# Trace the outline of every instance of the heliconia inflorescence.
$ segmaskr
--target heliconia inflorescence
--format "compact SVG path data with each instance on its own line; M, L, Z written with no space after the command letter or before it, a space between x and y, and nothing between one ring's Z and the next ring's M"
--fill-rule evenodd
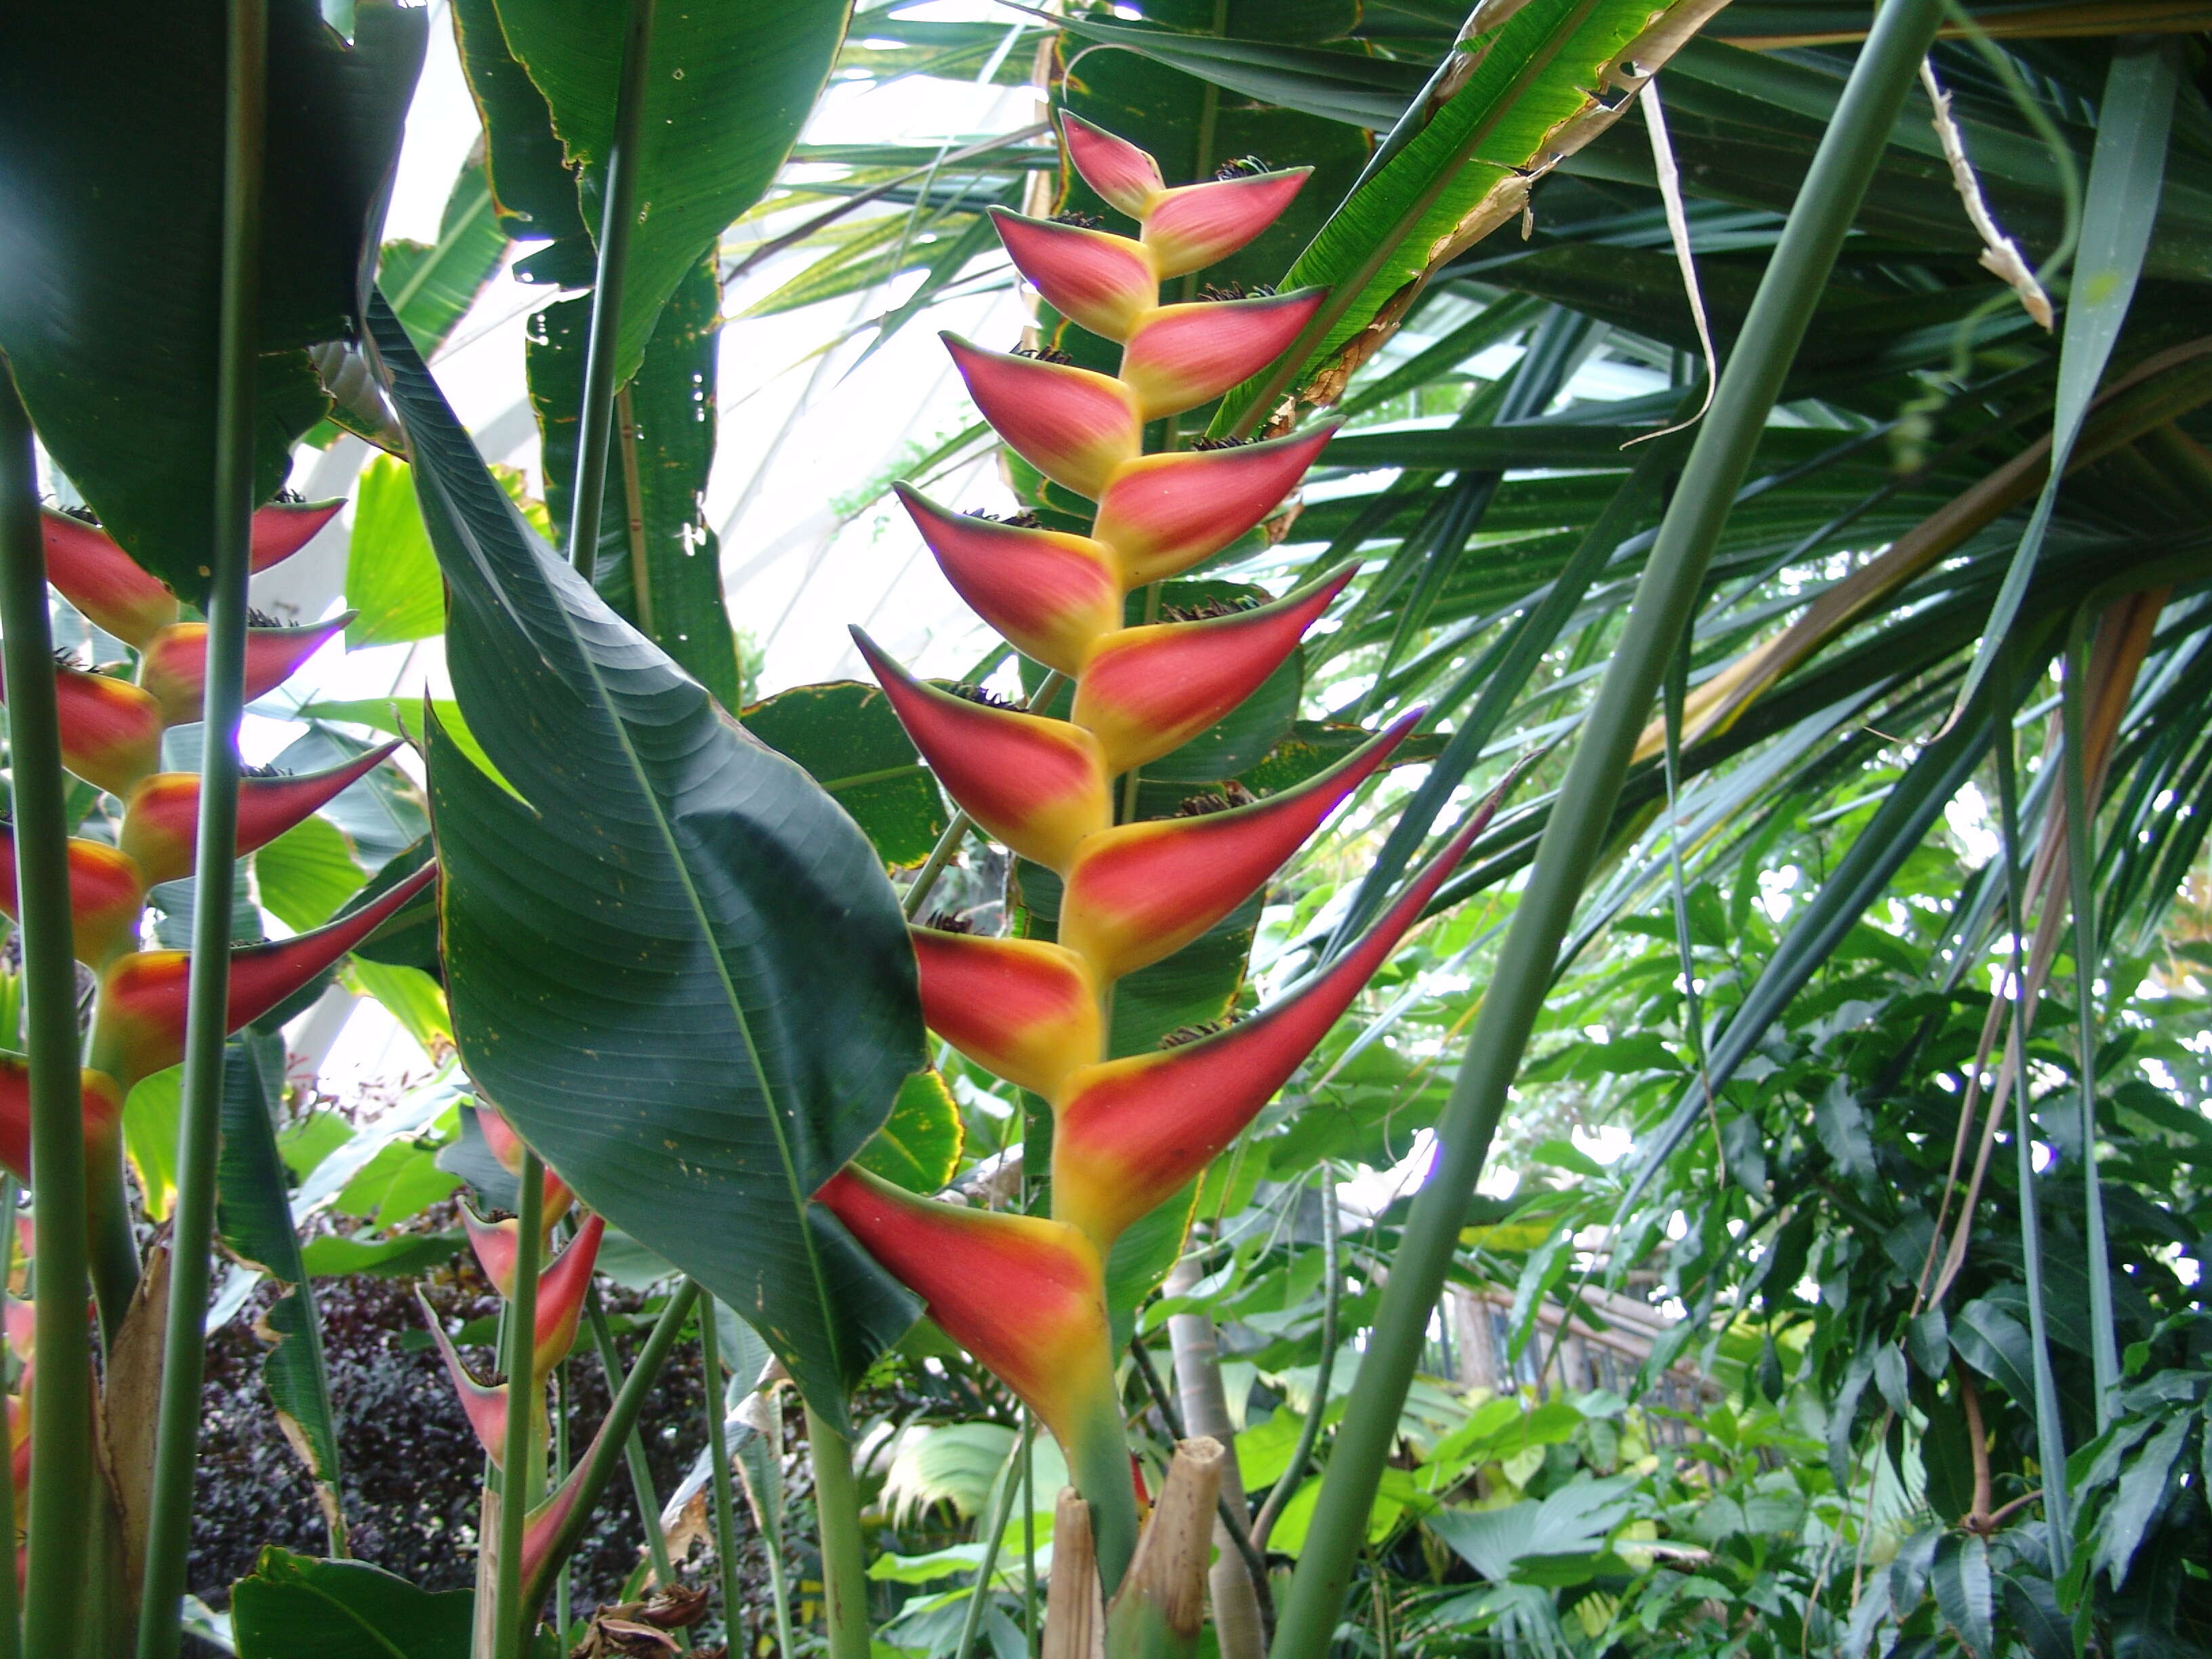
M87 1154L95 1173L119 1159L121 1105L134 1084L181 1058L190 957L184 951L139 949L147 896L154 886L193 873L201 779L159 770L164 730L199 720L205 671L206 624L187 617L175 594L90 520L48 508L40 515L49 583L92 623L137 653L134 678L58 661L54 668L63 763L84 782L118 798L123 811L114 844L80 836L67 844L74 955L99 978L82 1083ZM436 879L428 866L323 927L283 940L239 945L233 951L228 1024L233 1031L270 1012L325 972ZM317 774L299 776L248 774L240 780L236 846L240 856L259 848L306 819L390 757L396 742ZM246 692L252 698L276 688L345 624L342 617L306 628L250 625L246 641ZM253 515L251 566L261 571L299 550L341 509L343 502L272 503ZM0 1166L35 1187L29 1164L28 1077L21 1056L0 1053ZM0 911L15 917L18 898L12 826L0 820ZM120 1182L93 1181L94 1206L109 1201Z
M1070 115L1062 123L1070 161L1102 198L1139 222L1139 237L993 210L1009 256L1042 296L1075 324L1124 346L1117 376L946 340L977 405L1006 444L1051 481L1098 504L1087 535L952 514L905 488L899 494L952 586L1019 651L1075 682L1069 720L984 703L921 682L855 629L860 649L913 741L945 788L985 832L1063 878L1057 943L914 927L922 1011L931 1029L969 1060L1049 1100L1055 1116L1051 1218L994 1212L921 1198L848 1169L817 1194L884 1267L922 1297L939 1325L992 1370L1052 1428L1097 1515L1099 1562L1110 1584L1134 1542L1103 1493L1127 1480L1102 1268L1121 1232L1189 1184L1285 1082L1414 922L1482 826L1479 813L1353 946L1251 1019L1154 1054L1109 1059L1107 1010L1115 980L1180 950L1249 899L1394 751L1419 717L1404 717L1346 759L1277 795L1193 816L1115 823L1115 781L1216 725L1285 661L1353 574L1347 565L1270 603L1197 618L1125 626L1125 600L1137 589L1188 570L1257 526L1293 489L1329 436L1330 428L1259 443L1144 455L1145 422L1196 406L1264 368L1312 319L1321 291L1164 306L1159 284L1234 252L1279 216L1304 182L1304 170L1238 176L1169 190L1149 155Z

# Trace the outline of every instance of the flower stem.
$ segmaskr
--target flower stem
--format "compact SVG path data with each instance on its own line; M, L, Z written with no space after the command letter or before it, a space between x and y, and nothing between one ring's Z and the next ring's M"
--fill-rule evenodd
M526 1659L538 1603L524 1607L523 1548L529 1511L538 1496L532 1432L543 1401L533 1370L537 1293L543 1229L543 1167L536 1154L526 1148L519 1176L519 1222L507 1321L503 1366L508 1393L501 1485L493 1626L495 1659Z
M214 492L192 928L162 1372L137 1651L140 1659L171 1659L180 1649L179 1618L192 1516L228 1005L230 932L236 874L236 830L251 526L254 499L254 382L257 366L267 52L267 0L231 0L228 7ZM51 1650L27 1632L31 1651Z
M33 1390L31 1431L38 1449L28 1493L28 1567L23 1627L28 1651L64 1655L74 1650L93 1488L89 1332L84 1315L87 1265L82 1112L67 863L66 780L62 770L32 429L10 376L0 366L0 653L4 653L31 1104L32 1161L40 1177L33 1248L42 1283L35 1310L37 1352L52 1385Z
M989 1601L1003 1537L1020 1484L1014 1460L1019 1456L1022 1443L1018 1441L1007 1464L1000 1472L997 1496L988 1519L983 1553L958 1636L950 1659L968 1659Z
M741 1604L741 1584L734 1551L735 1518L726 1423L726 1395L719 1351L716 1303L702 1292L699 1316L716 1549L722 1590L726 1650L734 1654L738 1650L738 1610Z
M869 1659L871 1643L867 1604L867 1582L851 1443L817 1416L810 1406L805 1417L813 1471L824 1591L825 1618L830 1659Z
M673 1582L673 1571L660 1522L660 1506L641 1437L633 1425L622 1437L623 1449L643 1528L645 1544L657 1583L665 1587ZM627 1382L598 1286L594 1283L586 1292L586 1315L594 1346L601 1361L611 1401L626 1388Z

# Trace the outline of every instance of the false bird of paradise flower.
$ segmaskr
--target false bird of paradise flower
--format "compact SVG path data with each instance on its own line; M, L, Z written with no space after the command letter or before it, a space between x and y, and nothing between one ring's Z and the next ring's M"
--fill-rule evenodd
M1057 1437L1094 1516L1101 1573L1111 1589L1135 1547L1136 1518L1104 1297L1103 1266L1117 1237L1199 1176L1289 1078L1411 927L1483 825L1478 813L1353 946L1249 1020L1161 1052L1109 1059L1103 1009L1116 980L1180 949L1245 902L1401 744L1418 716L1401 719L1332 769L1270 798L1205 816L1115 823L1113 779L1169 752L1219 720L1269 677L1352 577L1348 565L1269 604L1219 617L1124 627L1126 596L1194 567L1252 529L1283 500L1316 458L1332 427L1250 445L1145 454L1145 423L1195 407L1260 370L1289 344L1319 307L1322 290L1189 304L1159 304L1159 284L1231 254L1266 228L1298 192L1305 170L1245 173L1170 190L1146 152L1070 115L1062 128L1072 164L1105 200L1139 222L1137 237L994 210L1009 256L1044 300L1079 325L1123 346L1116 375L946 339L977 406L1008 446L1049 479L1097 504L1087 536L958 515L903 489L901 496L955 590L1019 651L1076 683L1068 720L982 704L924 684L856 630L860 646L913 741L947 790L985 832L1063 878L1056 942L913 928L924 1014L932 1029L975 1063L1047 1098L1054 1115L1050 1217L993 1212L932 1200L848 1167L817 1194L883 1265L925 1300L933 1318L1029 1405Z

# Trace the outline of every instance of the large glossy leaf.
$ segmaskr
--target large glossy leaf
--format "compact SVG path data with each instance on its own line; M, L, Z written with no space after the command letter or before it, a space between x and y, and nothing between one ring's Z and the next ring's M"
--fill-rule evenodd
M0 21L0 145L9 181L0 198L0 343L46 447L120 542L146 567L188 594L203 591L211 529L224 87L222 9L140 4L9 7ZM283 479L290 444L327 406L304 348L341 337L358 305L387 179L425 40L425 14L389 3L362 3L350 47L325 25L312 0L275 0L269 9L269 103L257 413L259 489L270 494ZM159 237L158 272L148 265L149 234Z
M233 1628L239 1659L294 1659L310 1651L326 1659L465 1659L469 1653L475 1596L472 1591L426 1592L391 1573L362 1562L312 1559L272 1547L264 1550L253 1573L233 1587Z
M477 456L389 313L375 307L371 325L414 450L426 517L453 597L447 650L459 706L512 793L475 766L434 726L429 746L433 813L447 877L443 918L446 965L457 1037L470 1074L595 1210L693 1275L763 1330L820 1413L842 1421L847 1386L912 1321L913 1304L810 1198L884 1122L903 1080L923 1064L914 963L896 899L866 838L799 767L750 738L659 651L623 622L532 533Z
M590 240L580 211L575 178L567 166L544 99L508 48L492 0L453 0L453 24L464 71L485 125L487 175L496 213L507 234L520 240L553 240L556 249L538 251L531 260L570 272L577 283L591 281L592 264Z
M444 586L416 501L410 466L394 456L374 459L359 477L349 548L345 588L348 605L357 613L346 628L347 649L408 642L436 635L444 625Z
M434 356L489 283L505 250L507 239L499 223L485 163L480 156L472 156L459 174L441 217L438 239L433 245L404 240L385 243L380 257L378 281L403 325L425 356Z
M269 1089L253 1047L274 1044L273 1063L280 1073L283 1057L281 1039L234 1038L225 1050L216 1234L226 1253L265 1273L278 1284L277 1296L259 1322L258 1329L270 1346L264 1364L264 1381L286 1438L306 1463L327 1515L337 1515L340 1450L316 1307L293 1221L289 1185L276 1142Z
M1304 356L1296 384L1304 385L1328 369L1357 362L1380 343L1377 317L1438 264L1519 213L1527 193L1526 171L1544 157L1587 141L1626 100L1617 96L1624 62L1632 57L1639 75L1657 70L1679 43L1670 31L1686 30L1715 8L1711 0L1680 0L1656 8L1646 0L1532 0L1463 48L1469 66L1412 137L1346 199L1282 279L1285 289L1316 284L1331 288L1333 321ZM1221 431L1244 415L1267 380L1263 375L1224 396L1213 425Z
M616 374L618 383L635 373L663 305L729 223L759 199L774 178L820 90L843 33L848 6L839 0L793 0L774 7L665 6L656 9L647 73L637 187L638 211L623 295ZM572 0L496 0L497 16L508 45L544 98L569 163L579 167L585 224L596 237L605 166L612 143L627 6L572 4Z
M594 586L617 612L665 651L729 709L738 703L739 670L734 637L723 599L718 540L706 522L702 507L715 448L720 292L711 252L678 285L618 406L629 424L618 422L594 568ZM530 320L526 350L531 398L540 427L548 507L556 525L569 522L591 306L586 297L548 306Z
M842 681L792 688L743 711L745 728L772 748L799 763L861 825L885 863L896 868L912 867L925 860L950 822L944 798L878 685Z

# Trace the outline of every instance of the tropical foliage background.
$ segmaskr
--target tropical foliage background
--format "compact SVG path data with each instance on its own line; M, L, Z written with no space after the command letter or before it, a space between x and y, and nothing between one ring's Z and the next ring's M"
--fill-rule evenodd
M2212 1652L2212 10L2181 0L1864 7L1807 0L1142 0L983 7L659 7L642 109L621 127L623 8L272 4L271 86L341 33L355 70L422 23L453 31L457 73L410 94L423 130L459 136L434 240L384 240L373 300L264 341L263 493L283 482L351 505L298 559L256 579L253 599L288 623L354 614L298 679L254 704L251 752L289 773L411 743L240 866L232 939L303 933L387 889L426 858L434 818L445 907L412 914L234 1042L227 1100L189 1641L291 1656L341 1607L366 1652L469 1653L483 1464L417 1310L483 1363L504 1339L459 1201L527 1203L471 1111L566 1072L676 1145L699 1097L766 1113L739 1079L725 1010L670 968L666 1004L620 1024L592 985L607 963L664 941L612 914L622 882L677 883L657 845L609 872L653 803L696 779L631 743L642 710L702 750L720 706L821 786L822 889L751 875L715 920L769 928L787 981L836 1000L854 1098L820 1109L820 1176L863 1144L878 1174L993 1210L1030 1207L1046 1151L1036 1099L911 1031L810 933L809 895L890 878L909 914L990 933L1048 925L1056 879L969 830L832 625L862 623L919 672L1020 698L1042 674L965 620L894 507L892 484L1079 530L1089 510L999 447L939 377L940 327L1111 368L1097 342L1038 307L1000 251L989 209L1109 216L1065 167L1054 122L1072 112L1158 156L1170 184L1253 159L1315 170L1291 210L1205 274L1217 291L1328 287L1324 322L1267 374L1170 426L1157 447L1341 422L1302 494L1158 603L1183 608L1279 594L1352 556L1361 573L1300 653L1218 727L1146 771L1131 815L1299 782L1403 715L1418 718L1388 771L1253 902L1133 977L1113 1004L1116 1053L1250 1012L1328 958L1510 775L1498 815L1422 925L1267 1111L1185 1197L1131 1233L1108 1265L1117 1380L1140 1465L1153 1481L1187 1434L1234 1448L1199 1651L1682 1656ZM552 1651L1036 1652L1065 1467L1006 1387L857 1276L854 1306L733 1306L757 1264L810 1224L758 1188L596 1149L575 1122L515 1111L610 1223L582 1340L555 1373L555 1458L583 1462L623 1379L636 1427L553 1583ZM134 47L12 22L7 150L138 179L148 218L92 212L61 269L114 329L100 368L131 396L79 409L33 304L0 303L1 340L43 442L39 488L100 520L189 599L209 390L164 343L212 334L213 282L166 283L145 262L152 205L199 180L149 118L68 108L29 80L65 47L221 155L220 7L133 21ZM137 1082L121 1121L143 1243L178 1218L185 1090L173 1069ZM501 528L517 504L690 679L616 662L565 586ZM825 1610L841 1544L817 1478L854 1481L868 1563L864 1608ZM332 1031L359 998L413 1045L317 1084ZM1821 172L1891 30L1863 179ZM343 105L389 158L412 70ZM267 212L322 185L270 131ZM515 1038L472 1073L455 1052L471 1003ZM90 665L125 654L67 603L53 642ZM649 202L607 283L609 199ZM153 930L185 943L192 890L157 889ZM23 951L11 939L0 1030L23 1024ZM1790 249L1826 223L1833 267Z

